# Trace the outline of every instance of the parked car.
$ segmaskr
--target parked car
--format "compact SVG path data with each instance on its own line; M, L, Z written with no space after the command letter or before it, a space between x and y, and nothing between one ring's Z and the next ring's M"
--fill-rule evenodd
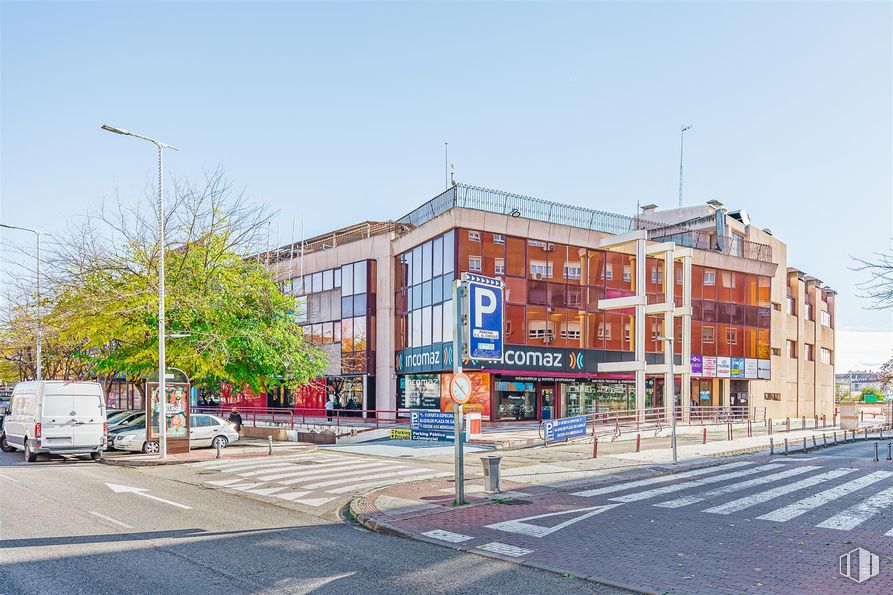
M109 433L122 427L127 427L142 422L145 416L145 412L138 410L120 412L114 416L108 418L107 422L107 426Z
M99 460L107 445L105 399L101 385L93 382L43 381L33 381L16 384L11 401L11 409L5 420L0 442L0 448L7 452L19 449L23 450L26 462L34 462L38 453L57 454L89 454L95 460Z
M217 446L224 448L230 444L239 440L239 435L231 424L225 420L217 416L206 414L196 414L191 416L190 426L190 447L195 448ZM159 446L157 440L147 441L146 437L145 418L138 427L122 427L110 438L114 440L111 446L117 450L121 450L154 454L159 452Z

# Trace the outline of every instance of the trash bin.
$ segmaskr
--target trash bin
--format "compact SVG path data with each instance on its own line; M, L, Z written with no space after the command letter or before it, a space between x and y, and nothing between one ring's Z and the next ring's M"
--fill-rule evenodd
M487 493L500 493L500 472L499 467L501 460L501 456L488 455L480 458L483 464L484 478L484 491Z

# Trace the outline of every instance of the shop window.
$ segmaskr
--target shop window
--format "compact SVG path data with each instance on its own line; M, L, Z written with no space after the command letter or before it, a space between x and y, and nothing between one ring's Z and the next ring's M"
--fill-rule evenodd
M505 275L505 258L496 258L494 268L496 275Z
M712 326L708 326L704 325L702 329L701 339L703 344L713 344L715 341L715 335L714 337L715 328Z
M468 231L468 240L471 241L479 242L481 241L481 237L480 232L476 231Z
M480 256L469 256L469 271L474 272L481 272L482 268L482 260Z

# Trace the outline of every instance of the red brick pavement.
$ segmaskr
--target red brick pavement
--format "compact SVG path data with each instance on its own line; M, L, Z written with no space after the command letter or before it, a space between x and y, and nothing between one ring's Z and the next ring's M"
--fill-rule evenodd
M850 477L793 493L729 515L703 513L703 509L787 483L783 481L677 508L659 508L652 504L683 495L692 495L752 477L746 477L641 501L618 504L609 500L626 490L588 498L570 494L582 488L534 487L513 482L502 487L527 494L494 500L482 494L469 494L467 506L452 507L452 495L441 491L454 486L450 480L387 487L355 501L352 508L360 521L373 528L452 547L649 592L672 593L828 593L893 594L893 538L883 534L893 528L892 506L850 531L817 528L816 524L870 495L893 485L890 479L783 523L755 519L760 515L845 481ZM608 505L617 506L541 537L499 530L486 525L538 515ZM860 546L880 556L881 574L860 584L838 575L838 557ZM893 464L856 462L826 457L817 460L785 463L785 468L806 464L825 467L813 473L851 466L863 474L880 469L893 472ZM406 511L384 512L375 503L383 495L438 507ZM436 529L472 538L454 545L422 535ZM521 548L518 556L508 556L479 549L481 545L495 542ZM582 512L533 520L529 523L547 528L586 513ZM617 478L593 480L593 485L623 482ZM761 456L748 459L760 464L777 457ZM673 479L641 490L674 484Z

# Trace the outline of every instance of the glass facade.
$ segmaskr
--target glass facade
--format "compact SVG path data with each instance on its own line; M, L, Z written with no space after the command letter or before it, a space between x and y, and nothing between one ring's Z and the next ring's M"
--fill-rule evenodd
M399 255L396 260L397 272L395 302L396 315L395 336L396 350L407 348L428 346L453 340L452 299L452 284L455 277L455 232L451 231Z

